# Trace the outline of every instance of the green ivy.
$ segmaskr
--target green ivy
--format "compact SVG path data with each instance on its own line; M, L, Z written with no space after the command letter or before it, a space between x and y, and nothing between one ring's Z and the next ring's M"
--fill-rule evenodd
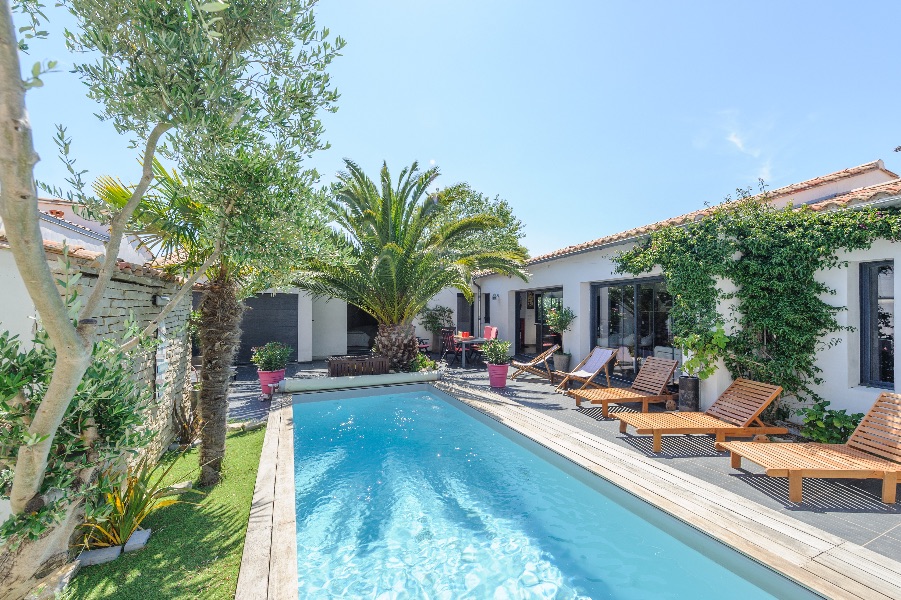
M901 240L901 214L897 211L866 208L858 210L816 211L807 206L778 208L770 203L766 193L751 197L747 190L739 190L739 198L709 209L703 218L680 226L667 226L615 258L617 271L638 275L660 267L675 302L671 313L675 338L692 341L693 350L699 348L713 359L722 358L733 377L745 377L782 385L786 396L810 403L822 400L811 387L822 383L821 370L816 364L816 353L839 342L833 335L844 329L835 316L845 308L823 300L836 292L815 278L817 272L846 265L837 256L838 251L869 248L876 239ZM727 320L732 327L724 345L717 333ZM720 292L722 279L731 281L737 290L729 293ZM778 416L785 418L790 414L784 406ZM722 315L717 308L727 305L728 315Z

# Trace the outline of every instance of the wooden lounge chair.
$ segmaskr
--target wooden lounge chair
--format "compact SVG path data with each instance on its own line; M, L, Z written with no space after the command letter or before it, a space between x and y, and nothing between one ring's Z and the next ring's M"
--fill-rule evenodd
M568 387L570 381L583 382L580 390L589 386L601 387L592 380L603 370L604 370L608 389L610 385L609 364L615 361L616 350L614 349L596 346L586 358L573 370L567 373L555 371L555 376L562 376L562 380L555 390L570 394Z
M882 501L887 504L894 504L901 470L901 395L885 391L880 396L845 444L799 443L780 443L730 442L719 446L731 452L732 468L740 468L743 457L765 468L767 477L787 477L789 481L789 500L799 504L802 500L802 482L804 477L825 478L883 479Z
M512 361L512 366L518 370L511 374L510 379L513 379L525 371L542 377L547 377L553 384L554 380L554 375L549 366L548 361L554 353L559 349L559 345L555 344L547 350L538 355L527 363Z
M676 360L653 357L647 357L630 388L613 388L571 391L570 395L575 397L577 408L584 401L602 405L602 414L605 418L609 417L609 403L642 402L642 412L647 413L649 404L675 400L676 394L667 394L667 388L677 364Z
M620 420L620 432L625 433L628 425L633 426L638 434L650 434L654 435L653 452L660 453L662 444L662 434L715 434L717 443L724 442L727 437L735 437L787 433L787 428L766 426L759 418L760 413L776 399L782 391L782 387L745 379L738 379L731 384L706 412L642 413L618 413L613 416Z

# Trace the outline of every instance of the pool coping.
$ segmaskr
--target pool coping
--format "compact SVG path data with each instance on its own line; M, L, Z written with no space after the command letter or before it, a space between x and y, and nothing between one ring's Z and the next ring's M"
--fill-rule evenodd
M497 394L445 378L434 383L391 386L407 390L436 389L452 397L748 557L827 598L871 600L891 600L901 597L901 564L879 554L642 455L619 446ZM294 497L293 410L294 395L286 395L273 402L262 451L239 576L236 598L243 600L298 600L295 502Z
M294 490L293 405L292 395L274 398L268 419L245 539L235 598L242 600L298 600L295 497Z

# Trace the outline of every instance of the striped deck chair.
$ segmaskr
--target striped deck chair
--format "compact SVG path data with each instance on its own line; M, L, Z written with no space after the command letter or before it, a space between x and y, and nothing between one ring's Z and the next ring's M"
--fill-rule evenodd
M802 502L802 482L804 477L827 478L882 479L882 502L893 505L896 501L897 486L901 472L901 394L883 392L845 444L731 442L720 444L721 448L731 452L732 468L741 468L741 458L746 458L766 469L766 475L772 477L787 477L789 481L789 501L796 503Z
M567 373L555 372L555 375L564 377L555 391L569 393L568 386L570 381L582 382L581 390L589 386L600 387L600 385L593 382L593 378L597 376L603 369L605 373L607 387L610 387L609 365L615 361L616 353L615 349L596 346L592 351L574 370Z
M561 346L555 344L547 350L538 355L527 363L512 361L512 366L517 369L510 377L511 380L524 372L526 372L543 377L547 377L553 384L554 380L554 375L549 366L548 361L551 357Z

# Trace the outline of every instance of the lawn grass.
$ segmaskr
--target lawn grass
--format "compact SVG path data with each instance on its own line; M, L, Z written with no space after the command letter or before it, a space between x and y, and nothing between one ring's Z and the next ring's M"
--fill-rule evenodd
M251 503L265 429L232 433L227 440L222 483L203 491L207 494L188 493L182 496L183 500L199 504L177 504L161 510L148 518L142 526L152 528L153 532L147 546L140 551L122 555L111 563L83 568L69 587L65 596L71 600L111 598L127 600L168 599L234 599ZM169 484L197 478L198 453L193 449L169 473Z

